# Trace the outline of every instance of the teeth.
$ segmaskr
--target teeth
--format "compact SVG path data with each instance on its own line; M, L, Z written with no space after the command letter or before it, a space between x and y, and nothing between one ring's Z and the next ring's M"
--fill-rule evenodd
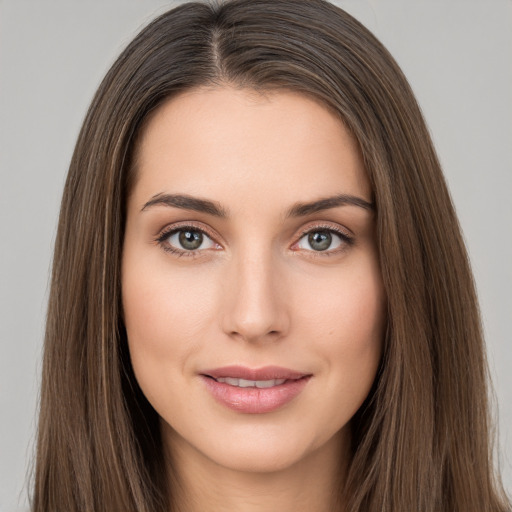
M249 387L268 388L282 384L287 380L285 379L279 379L267 380L263 381L261 380L257 381L226 377L227 378L216 378L217 382L226 383L230 385L244 388Z

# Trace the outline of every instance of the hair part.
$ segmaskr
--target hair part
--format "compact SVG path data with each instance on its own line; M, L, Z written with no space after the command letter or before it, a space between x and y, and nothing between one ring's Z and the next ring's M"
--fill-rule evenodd
M233 86L264 91L292 90L316 98L338 115L358 141L374 194L377 239L388 308L388 324L382 361L371 393L352 421L353 449L346 483L340 483L339 495L347 512L394 512L399 510L433 512L505 512L508 502L493 471L487 391L488 373L474 284L456 215L424 120L405 77L389 53L366 28L342 10L322 0L235 0L226 2L182 4L152 21L125 49L102 81L86 116L73 155L63 195L54 258L45 340L33 512L94 510L154 512L174 509L170 489L178 493L178 484L164 455L157 414L143 395L135 379L129 357L121 305L121 261L127 198L137 178L135 145L149 115L165 101L183 91L199 87Z

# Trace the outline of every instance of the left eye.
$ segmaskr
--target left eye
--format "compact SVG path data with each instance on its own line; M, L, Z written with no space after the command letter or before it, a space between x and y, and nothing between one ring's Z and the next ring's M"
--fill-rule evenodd
M212 239L207 236L204 232L196 229L181 229L173 232L168 236L166 238L167 243L175 249L185 251L193 251L201 249L206 249L213 248L215 244Z
M311 250L319 252L331 250L338 248L343 242L342 236L331 230L319 230L311 231L302 236L297 245L298 248L302 249Z

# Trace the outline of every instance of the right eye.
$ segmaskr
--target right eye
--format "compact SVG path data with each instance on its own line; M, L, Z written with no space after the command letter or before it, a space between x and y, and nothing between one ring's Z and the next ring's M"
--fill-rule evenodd
M181 226L177 228L170 229L161 234L157 240L164 250L184 256L192 256L199 251L219 247L204 231L193 226Z

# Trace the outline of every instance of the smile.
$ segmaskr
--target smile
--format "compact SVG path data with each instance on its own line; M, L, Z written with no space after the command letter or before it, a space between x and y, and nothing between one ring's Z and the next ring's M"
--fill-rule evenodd
M312 375L280 367L270 366L258 369L254 369L238 366L232 366L206 371L200 374L207 390L216 402L239 413L252 414L270 413L288 404L298 397L311 379Z
M219 378L215 379L217 382L226 383L233 386L244 388L254 387L259 388L268 388L283 384L287 379L258 380L250 380L227 377L225 378Z

